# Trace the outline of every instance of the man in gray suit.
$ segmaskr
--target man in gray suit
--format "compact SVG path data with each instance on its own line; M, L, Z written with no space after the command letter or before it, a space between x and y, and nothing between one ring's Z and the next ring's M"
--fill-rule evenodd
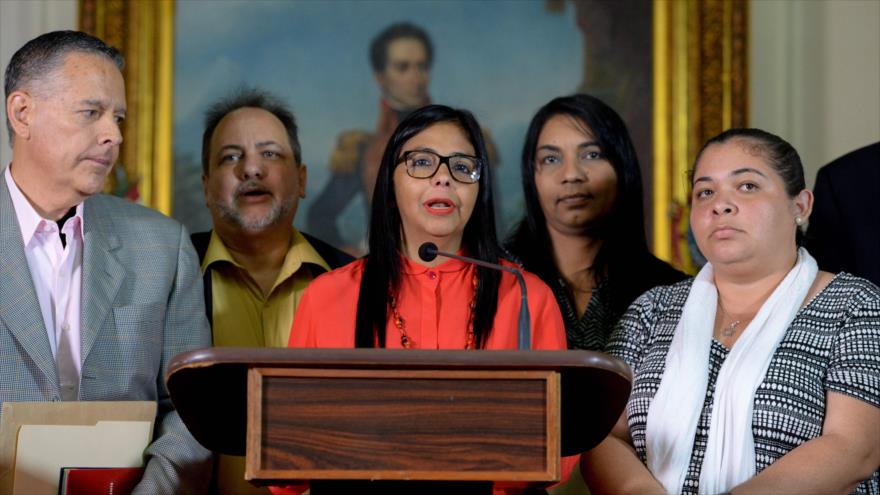
M182 423L170 401L164 378L168 361L179 352L210 345L210 331L205 317L197 258L184 227L152 210L101 193L106 177L118 158L126 107L121 56L117 50L84 33L60 30L34 38L13 55L5 75L6 111L13 153L11 163L0 178L0 401L117 400L157 401L159 409L154 440L145 451L146 471L136 493L189 493L205 491L210 468L210 453L197 443Z

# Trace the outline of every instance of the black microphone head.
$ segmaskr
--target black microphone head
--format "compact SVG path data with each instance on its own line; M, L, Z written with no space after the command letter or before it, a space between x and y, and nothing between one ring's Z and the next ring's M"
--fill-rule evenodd
M437 258L438 252L438 248L435 243L429 242L425 242L419 247L418 252L420 259L425 262L430 262Z

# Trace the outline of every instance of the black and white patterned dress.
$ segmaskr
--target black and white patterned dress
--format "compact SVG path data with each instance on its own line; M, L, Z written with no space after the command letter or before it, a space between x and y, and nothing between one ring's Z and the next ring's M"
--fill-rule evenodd
M756 454L756 471L761 471L799 445L821 435L827 391L842 393L880 408L880 288L863 279L842 272L798 312L771 360L767 373L756 391L752 424ZM649 406L659 387L665 366L665 360L693 280L689 279L678 284L652 289L636 300L623 317L609 341L607 352L628 362L634 373L633 389L627 406L627 415L634 447L642 461L646 462L645 432ZM730 351L713 339L710 355L709 378L706 396L696 431L691 459L682 493L697 494L701 465L705 453L713 401L713 391L718 372ZM880 495L880 469L857 486L853 493Z

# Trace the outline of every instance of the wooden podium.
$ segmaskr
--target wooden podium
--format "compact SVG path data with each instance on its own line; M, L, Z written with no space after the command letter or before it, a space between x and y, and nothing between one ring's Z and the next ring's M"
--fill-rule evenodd
M169 364L167 381L172 400L184 423L203 446L220 453L247 456L245 478L257 484L288 484L293 480L312 480L312 493L489 493L492 480L516 486L547 485L560 479L559 457L587 451L601 441L612 428L629 397L631 374L626 364L605 354L587 351L448 351L426 350L209 348L180 354Z

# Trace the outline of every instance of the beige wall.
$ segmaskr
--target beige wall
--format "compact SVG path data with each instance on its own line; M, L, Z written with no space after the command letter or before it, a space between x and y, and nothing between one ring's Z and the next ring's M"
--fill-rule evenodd
M812 187L818 168L843 154L873 142L880 141L880 0L755 0L751 2L750 83L750 125L776 133L791 142L799 152L804 163L808 187Z
M77 24L77 0L0 0L0 70L4 75L6 66L14 52L29 40L44 32L62 29L75 29ZM0 171L11 161L11 152L8 145L8 136L5 123L5 103L0 117L3 122L0 127Z

